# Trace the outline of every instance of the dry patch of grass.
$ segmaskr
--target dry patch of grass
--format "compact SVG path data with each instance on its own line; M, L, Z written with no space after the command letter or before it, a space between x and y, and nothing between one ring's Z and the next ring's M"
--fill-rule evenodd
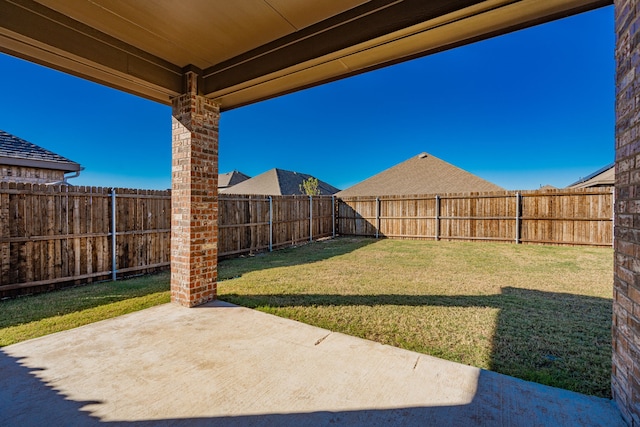
M610 397L611 346L610 341L613 256L610 248L536 246L482 243L382 240L339 238L253 257L223 261L219 268L219 297L224 300L329 329L542 383L602 397Z

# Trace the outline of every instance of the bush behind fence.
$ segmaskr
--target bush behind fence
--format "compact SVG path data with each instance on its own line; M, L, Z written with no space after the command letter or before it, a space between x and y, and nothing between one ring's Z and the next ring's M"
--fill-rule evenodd
M490 240L529 243L603 246L612 244L613 193L611 187L597 189L473 194L335 198L330 196L254 196L223 194L219 198L219 257L230 257L282 247L337 234L409 239L462 240ZM171 191L160 191L4 183L0 185L0 297L50 289L64 285L85 283L136 274L142 274L168 268L170 264Z

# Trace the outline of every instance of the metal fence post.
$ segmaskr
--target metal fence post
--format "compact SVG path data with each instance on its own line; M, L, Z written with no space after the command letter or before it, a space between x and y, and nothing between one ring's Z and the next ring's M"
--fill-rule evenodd
M615 187L613 187L612 192L612 200L611 207L612 215L611 219L612 229L612 247L616 248L615 247L615 214L616 210L615 205L616 201L615 196Z
M271 252L273 249L273 201L272 196L268 196L269 204L269 251Z
M375 236L377 240L379 238L380 222L380 201L379 197L376 197L376 231Z
M440 196L436 194L435 199L435 240L438 241L440 240Z
M116 242L116 189L112 188L111 194L112 212L111 230L112 252L112 280L116 281L117 277L116 258L117 253Z
M335 197L336 196L332 195L332 237L334 237L335 239L336 233L336 216L335 201Z
M311 195L309 195L309 210L310 208L309 217L309 234L310 232L309 241L312 242L313 240L313 212L312 214L313 209L312 208L313 204L313 200Z
M521 241L521 195L518 191L516 194L516 218L515 243L520 245Z

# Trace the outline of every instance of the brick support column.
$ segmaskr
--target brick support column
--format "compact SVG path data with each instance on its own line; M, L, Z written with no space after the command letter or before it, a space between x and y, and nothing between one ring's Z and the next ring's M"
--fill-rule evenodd
M612 394L626 421L632 426L640 426L640 31L640 0L615 0L615 22L617 39L615 55L617 62L616 85L616 177L615 233L614 244L615 249L612 340Z
M172 100L173 113L172 124L172 210L171 233L171 301L184 306L192 307L215 299L217 279L218 195L217 187L218 171L218 138L219 106L210 100L198 94L197 90L198 76L193 72L186 72L186 93Z

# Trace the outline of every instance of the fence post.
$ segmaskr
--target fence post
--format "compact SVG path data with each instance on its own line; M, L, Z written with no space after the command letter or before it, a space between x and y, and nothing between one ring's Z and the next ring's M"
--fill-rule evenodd
M522 217L521 210L521 195L518 191L516 194L516 218L515 243L520 245L521 241L521 215Z
M111 226L112 256L112 281L116 281L117 277L116 260L117 251L116 244L116 189L112 187L111 196L111 203L112 211Z
M268 196L269 204L269 251L272 252L273 248L273 201L272 196Z
M311 195L309 195L309 210L310 208L309 217L309 234L310 232L309 241L312 242L313 240L313 217L312 210L313 200Z
M615 248L615 214L616 210L615 205L616 201L615 196L615 187L613 187L612 190L612 199L611 208L612 216L611 220L612 228L612 242L611 246Z
M376 231L375 236L377 240L379 238L380 222L380 201L379 197L376 197Z
M438 241L440 240L440 196L436 194L435 199L435 214L436 212L435 219L435 240Z
M332 221L332 237L335 238L336 234L336 216L335 201L335 197L336 196L332 195Z

